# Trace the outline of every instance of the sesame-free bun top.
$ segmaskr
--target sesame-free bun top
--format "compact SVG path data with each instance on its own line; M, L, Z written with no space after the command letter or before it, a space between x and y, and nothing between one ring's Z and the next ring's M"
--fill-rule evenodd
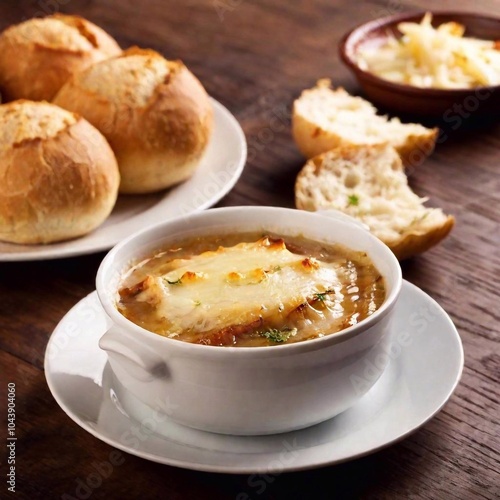
M95 63L120 54L121 50L115 40L99 27L81 17L56 14L45 18L34 18L8 28L0 36L0 87L5 101L18 99L45 100L52 100L56 93L72 74L82 70Z
M106 60L74 75L61 89L53 101L58 105L81 115L100 130L108 140L116 155L121 175L120 193L143 193L161 190L185 180L193 174L208 143L213 127L212 107L208 95L199 81L180 61L169 61L155 51L131 47L118 57Z
M102 134L85 120L50 103L19 100L0 106L0 207L0 240L26 244L47 243L69 239L88 233L103 222L111 211L116 201L119 182L119 171L113 152Z

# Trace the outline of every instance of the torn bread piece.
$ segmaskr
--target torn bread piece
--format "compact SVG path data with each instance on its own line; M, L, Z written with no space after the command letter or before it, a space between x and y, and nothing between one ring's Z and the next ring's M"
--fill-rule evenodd
M389 246L400 260L407 258L427 250L447 236L454 224L454 217L444 214L440 208L430 208L423 205L428 199L419 197L410 188L399 156L392 146L346 146L333 149L308 161L297 177L295 188L296 208L312 211L323 209L337 209L363 222L370 228L371 232Z
M397 118L378 115L377 110L371 103L360 97L351 96L342 88L332 89L330 80L321 78L312 89L304 90L299 98L294 101L292 120L292 131L294 139L299 149L306 157L310 158L339 146L373 145L390 144L399 152L405 166L417 166L433 152L438 134L438 128L429 129L419 124L403 123Z

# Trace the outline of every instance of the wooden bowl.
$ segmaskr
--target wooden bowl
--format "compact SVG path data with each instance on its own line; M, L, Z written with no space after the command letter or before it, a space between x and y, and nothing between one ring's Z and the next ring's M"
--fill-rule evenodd
M439 118L446 123L452 124L473 114L498 114L500 110L500 85L478 87L471 89L444 89L422 88L388 81L360 68L355 60L358 49L380 44L389 36L401 37L401 33L397 30L397 24L403 21L412 22L420 22L425 12L406 14L400 14L377 19L358 26L345 35L341 41L339 48L341 59L355 75L369 99L375 104L396 112ZM482 14L467 13L456 11L432 12L433 19L432 24L437 26L445 22L455 21L466 26L465 36L493 40L497 40L500 35L500 19Z

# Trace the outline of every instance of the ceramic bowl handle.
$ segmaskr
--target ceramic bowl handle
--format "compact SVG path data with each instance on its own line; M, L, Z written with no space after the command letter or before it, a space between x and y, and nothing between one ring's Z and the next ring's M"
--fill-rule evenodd
M353 224L368 231L369 231L369 227L365 224L357 219L342 212L338 210L332 209L328 209L324 210L317 210L316 214L331 218L336 220Z
M129 337L124 337L123 333L114 325L103 335L99 341L100 348L106 351L108 355L117 358L117 361L135 378L143 382L165 377L168 372L167 368L163 360L153 351L140 342Z

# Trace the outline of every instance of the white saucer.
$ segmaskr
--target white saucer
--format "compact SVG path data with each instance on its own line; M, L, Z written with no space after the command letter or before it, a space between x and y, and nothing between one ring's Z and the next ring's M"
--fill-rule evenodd
M247 157L247 148L245 136L237 120L224 106L212 99L214 111L214 132L210 143L194 176L185 182L165 192L148 195L136 195L120 196L112 213L102 225L91 233L80 238L69 241L47 245L19 245L0 242L0 261L20 261L37 260L67 257L91 253L109 249L121 240L136 231L152 224L188 214L212 206L230 191L241 175Z
M117 391L123 397L107 364L107 356L98 346L98 340L110 324L94 292L78 303L61 321L50 338L45 357L45 373L50 390L60 406L76 423L99 439L126 452L157 462L197 470L232 473L275 473L335 464L371 453L402 439L433 417L449 399L459 380L463 366L463 351L460 338L450 318L436 302L412 284L405 281L397 308L391 360L385 374L357 405L331 420L304 430L278 435L250 437L219 435L191 429L174 423L150 410L129 396L125 400L117 398ZM133 408L134 418L128 415L124 408Z

